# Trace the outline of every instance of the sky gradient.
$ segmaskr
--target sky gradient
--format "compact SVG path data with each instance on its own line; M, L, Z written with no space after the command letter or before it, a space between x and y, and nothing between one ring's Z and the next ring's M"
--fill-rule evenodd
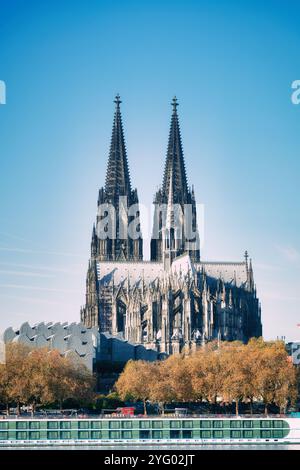
M169 1L30 1L0 0L0 79L6 82L7 103L0 106L0 329L19 326L23 321L78 321L80 306L84 303L86 274L92 226L96 213L97 191L104 181L112 127L115 94L119 93L133 187L138 187L140 202L149 205L157 188L161 184L171 115L170 99L176 94L189 184L194 184L197 201L205 206L203 260L241 260L246 249L252 258L258 295L261 300L264 337L268 339L285 335L287 340L300 340L300 331L295 325L300 322L300 198L299 194L300 154L300 107L291 103L291 83L300 77L299 41L300 7L298 1ZM146 239L143 253L150 254Z

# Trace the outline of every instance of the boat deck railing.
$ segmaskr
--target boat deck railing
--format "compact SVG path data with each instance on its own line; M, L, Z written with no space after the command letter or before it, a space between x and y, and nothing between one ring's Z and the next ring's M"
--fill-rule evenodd
M60 414L33 414L27 413L29 414L11 415L6 415L4 414L0 415L0 419L13 420L31 419L48 420L66 419L67 420L90 419L90 420L97 419L128 419L132 420L149 419L167 419L171 418L180 419L220 419L258 419L287 418L291 418L294 416L283 414L267 414L269 415L261 414L244 415L226 414L177 414L171 413L151 415L147 415L139 414L135 415L113 414L101 414L97 415L93 414L80 414L69 416L70 415Z

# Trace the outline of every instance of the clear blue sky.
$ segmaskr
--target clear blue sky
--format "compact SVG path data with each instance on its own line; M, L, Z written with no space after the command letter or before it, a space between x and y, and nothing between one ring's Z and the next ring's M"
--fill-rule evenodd
M113 116L113 98L118 91L121 95L124 126L133 185L138 187L140 200L148 204L161 181L171 113L170 101L175 93L180 101L179 112L189 182L194 184L197 200L205 205L205 239L202 258L213 260L241 260L246 248L253 259L258 292L262 305L264 336L268 338L284 335L290 340L300 339L300 330L295 327L300 320L300 198L299 194L300 152L300 107L291 103L291 82L300 78L300 9L298 1L194 1L190 0L112 1L29 1L0 0L0 77L7 85L7 105L0 105L0 153L1 157L0 194L0 328L19 325L24 321L78 321L80 305L84 302L86 271L98 189L104 182Z

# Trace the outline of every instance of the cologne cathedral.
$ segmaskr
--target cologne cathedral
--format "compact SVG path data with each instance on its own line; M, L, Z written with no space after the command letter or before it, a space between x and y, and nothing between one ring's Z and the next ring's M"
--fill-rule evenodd
M86 304L81 310L81 321L88 327L98 327L100 332L107 332L133 343L168 354L179 353L183 348L194 349L212 339L247 342L249 338L262 336L260 304L256 294L251 260L246 251L244 259L238 262L204 261L201 257L194 190L188 186L177 109L177 99L173 98L170 131L162 185L154 197L154 217L149 260L143 260L143 248L142 229L139 222L139 202L137 190L132 189L120 108L120 99L117 94L115 101L115 111L105 184L99 191L97 220L92 232L91 250L86 283ZM108 228L108 209L113 206L114 237ZM135 236L128 235L124 227L137 220ZM182 223L174 223L175 218Z

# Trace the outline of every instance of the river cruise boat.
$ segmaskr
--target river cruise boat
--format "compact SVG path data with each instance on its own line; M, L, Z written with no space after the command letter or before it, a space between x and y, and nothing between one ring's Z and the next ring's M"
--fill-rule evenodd
M114 416L106 417L87 417L41 418L3 417L0 421L0 447L61 446L111 446L118 445L133 446L185 444L211 444L248 444L300 444L300 418L283 416L256 416L223 417L215 416L182 417L174 416L150 416L118 417Z

